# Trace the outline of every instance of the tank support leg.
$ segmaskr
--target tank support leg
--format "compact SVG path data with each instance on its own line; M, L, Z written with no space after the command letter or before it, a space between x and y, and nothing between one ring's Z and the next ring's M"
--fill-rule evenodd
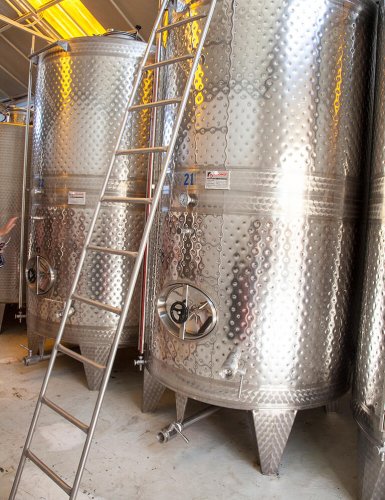
M165 386L159 382L151 375L146 368L144 371L143 395L142 406L142 411L143 413L155 411L156 408L165 390Z
M45 339L43 336L33 333L29 333L27 334L28 338L28 347L31 352L32 350L32 355L38 355L43 356L44 352L44 349Z
M325 405L325 409L326 413L340 413L340 400L338 399L328 403Z
M6 304L2 304L4 303L0 304L0 334L2 331L2 326L4 315Z
M260 465L262 474L271 475L277 474L282 456L293 425L296 414L296 410L254 410L252 414L256 438Z
M176 404L176 418L177 422L181 422L183 421L185 417L185 413L188 401L187 397L181 394L176 392L175 394Z
M80 344L80 348L81 354L93 360L102 365L106 365L110 351L110 345L106 344L100 345L84 344ZM84 365L85 372L87 380L88 388L93 391L98 390L100 386L103 376L103 371L91 367L87 365Z
M385 499L385 456L379 453L379 447L360 430L359 433L359 445L358 449L359 463L359 468L360 500L381 500Z

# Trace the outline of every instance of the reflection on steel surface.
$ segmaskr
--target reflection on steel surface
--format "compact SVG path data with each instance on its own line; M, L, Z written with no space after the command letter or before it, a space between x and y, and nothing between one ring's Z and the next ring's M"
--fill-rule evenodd
M29 246L31 273L36 257L43 258L55 272L55 283L38 296L33 289L28 288L28 327L31 343L36 343L36 335L55 336L79 257L107 167L111 159L120 126L132 87L136 69L144 53L146 44L121 36L87 37L70 40L68 53L55 46L40 56L37 83L33 153L32 205ZM86 271L80 282L78 293L119 308L133 260L126 256L96 252L89 252ZM80 345L81 350L100 362L105 361L118 319L116 315L77 302L65 331L63 340ZM109 203L102 208L92 244L102 247L124 248L131 251L138 250L145 215L142 207L121 203ZM121 156L117 161L107 194L111 196L145 196L147 155L131 155L130 159ZM128 124L122 145L126 150L133 142L137 148L148 144L150 110L144 110L135 115ZM122 338L122 344L136 344L139 314L139 287ZM141 96L144 103L151 99L151 74L144 81ZM97 388L100 372L88 377L90 388Z
M385 124L384 120L385 98L385 4L381 1L378 32L378 51L375 99L374 138L370 187L369 216L367 235L364 285L356 368L353 391L353 407L355 418L360 428L359 441L361 495L364 500L385 500L385 494L385 337L384 333L385 325L384 307L385 303L385 172L384 154L385 148Z
M208 403L253 411L258 439L267 436L278 445L260 454L262 471L275 473L297 410L325 404L341 396L348 387L350 330L348 322L352 296L352 274L356 255L357 223L361 208L361 192L371 91L372 51L377 7L371 1L305 0L263 2L259 0L219 1L174 154L174 163L160 213L160 228L151 245L152 262L147 327L150 352L147 368L154 378L181 394ZM164 290L179 283L194 287L210 298L219 317L213 330L202 338L184 340L173 334L155 307ZM200 20L191 27L185 25L170 32L163 58L177 57L191 51L200 33ZM179 95L188 69L188 61L164 70L162 99ZM205 11L205 2L188 4L180 0L171 15L172 22ZM169 137L175 112L170 108L164 115L163 137Z

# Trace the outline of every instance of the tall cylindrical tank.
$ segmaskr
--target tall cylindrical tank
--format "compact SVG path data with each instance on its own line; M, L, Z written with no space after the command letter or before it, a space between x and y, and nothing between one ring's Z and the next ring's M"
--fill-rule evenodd
M147 45L123 34L100 37L86 37L69 40L69 51L64 51L58 47L50 49L40 56L36 89L32 168L32 199L28 262L26 271L28 284L28 309L27 322L31 348L41 344L41 335L55 337L91 219L97 202L102 183L115 148L119 130L132 88L136 70ZM72 309L63 340L78 345L84 354L100 362L105 362L118 320L116 315L78 302ZM78 290L78 294L118 307L122 301L126 283L133 261L124 256L90 252ZM93 245L118 249L137 250L144 221L143 207L116 203L103 204L94 234ZM121 157L116 161L107 194L118 196L145 196L147 157L140 155L133 157ZM128 122L123 141L124 148L134 143L136 147L147 145L149 132L150 110L144 110ZM122 346L137 343L140 289L138 289L122 337ZM100 381L100 371L85 368L90 388L96 388ZM141 92L143 102L151 99L152 87L150 74L144 81Z
M370 182L369 217L367 234L364 284L361 317L353 391L353 409L355 418L359 426L359 450L360 496L365 500L385 500L385 494L385 318L384 314L385 300L385 135L384 111L385 107L385 4L381 0L378 30L374 123L371 179Z
M25 119L25 110L9 109L7 120L0 123L0 173L1 177L0 184L0 330L4 304L16 303L19 299L20 259L21 250L20 246L22 206L23 195L28 203L28 193L23 193L23 176L25 133L26 128Z
M156 386L160 383L178 392L178 408L184 408L187 396L212 404L253 411L262 472L275 474L297 410L324 405L342 395L349 386L349 322L358 220L360 214L366 145L365 133L369 122L372 62L376 7L374 2L354 0L270 0L219 0L214 16L174 154L172 179L166 188L160 217L161 231L155 234L149 251L154 255L148 308L149 354L144 391L144 408L151 408ZM173 29L162 41L165 58L182 55L197 46L203 20ZM186 62L182 69L169 68L163 77L164 98L180 95L183 89L183 71L188 71ZM172 22L204 13L209 2L179 2L169 16ZM174 114L165 114L166 135Z

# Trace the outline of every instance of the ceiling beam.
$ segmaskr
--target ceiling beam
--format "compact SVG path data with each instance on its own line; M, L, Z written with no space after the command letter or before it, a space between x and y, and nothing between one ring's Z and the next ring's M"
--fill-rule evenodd
M26 89L28 89L28 86L23 82L16 76L5 67L4 66L0 64L0 69L4 71L6 73L13 79L19 83L20 85Z
M41 26L38 26L42 28L43 28L46 34L54 39L61 38L58 34L43 17L40 17L36 9L31 6L26 0L16 0L18 4L21 4L27 13L32 11L31 17L37 21L38 21Z
M54 39L46 36L29 28L22 24L1 14L0 15L0 20L1 20L12 26L22 30L32 35L34 35L45 40L50 42L54 42L56 40Z
M4 95L6 99L11 99L10 95L2 89L0 87L0 94L3 94Z
M49 2L36 10L36 13L39 14L59 3L63 1L64 0L51 0L53 1ZM30 11L26 13L15 19L15 21L20 22L26 19L27 19L35 14L35 12ZM9 29L13 26L8 24L3 26L0 29L0 33Z
M0 38L3 40L10 46L20 55L27 61L29 62L29 58L15 45L8 39L4 36L5 35L0 34Z

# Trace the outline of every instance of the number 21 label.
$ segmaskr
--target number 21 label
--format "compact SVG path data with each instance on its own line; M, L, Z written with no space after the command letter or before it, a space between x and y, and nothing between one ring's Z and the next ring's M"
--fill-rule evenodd
M195 177L194 173L186 173L188 172L184 173L184 186L191 186L195 184Z

